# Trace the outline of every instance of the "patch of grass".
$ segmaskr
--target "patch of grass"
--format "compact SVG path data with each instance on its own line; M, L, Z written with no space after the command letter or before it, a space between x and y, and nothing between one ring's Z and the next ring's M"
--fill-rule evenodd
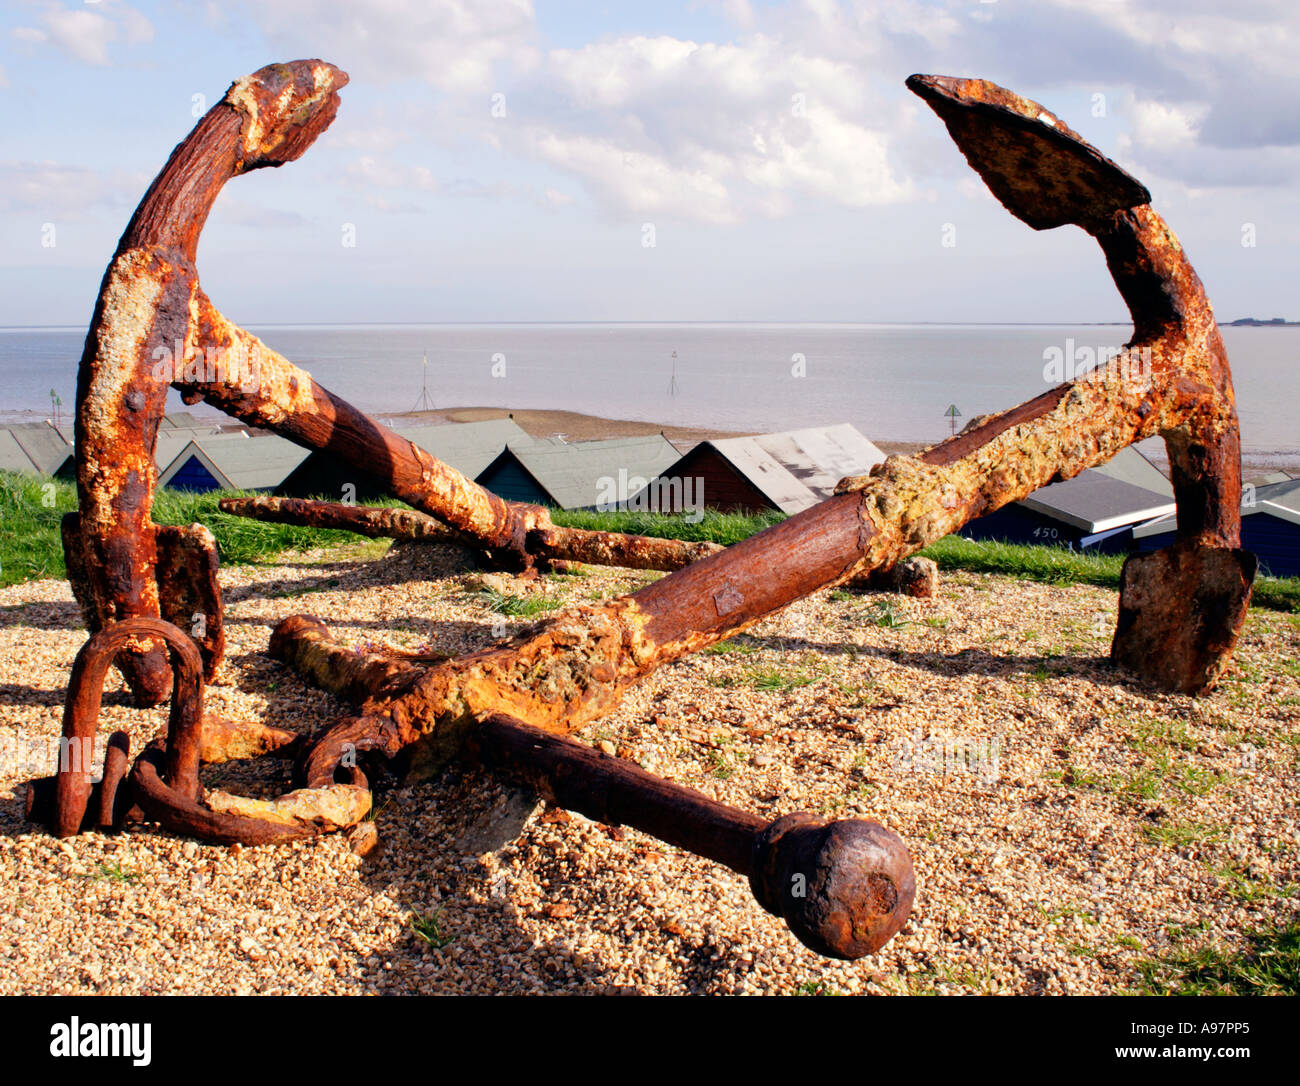
M1232 863L1209 868L1210 872L1217 877L1224 880L1228 894L1241 901L1249 903L1268 899L1289 897L1289 890L1277 887L1266 879L1256 878Z
M1174 849L1198 847L1221 840L1227 834L1223 828L1201 823L1170 822L1162 824L1143 826L1143 832L1148 840L1155 844Z
M709 752L708 759L711 774L715 779L726 780L735 774L735 766L731 757L728 753L722 750L715 749Z
M712 685L723 687L749 686L757 690L770 691L786 691L810 685L821 677L823 669L815 667L802 667L786 670L774 667L753 667L736 674L721 676L711 680Z
M824 997L841 996L843 992L823 980L811 981L803 982L796 986L792 993L796 996L820 996Z
M958 569L973 572L991 573L1052 584L1089 584L1118 589L1123 556L1100 555L1077 552L1054 546L1013 544L997 541L972 541L950 534L919 553L935 560L941 569Z
M95 881L108 880L116 882L130 884L139 880L141 876L136 872L122 866L117 860L111 863L101 863L97 865L95 871L88 877Z
M1292 577L1287 578L1258 577L1253 587L1251 605L1300 615L1300 578Z
M1096 925L1098 921L1094 911L1078 904L1068 904L1051 908L1039 904L1037 907L1039 911L1046 919L1048 923L1057 923L1064 919L1077 917L1087 925Z
M1134 733L1126 739L1127 745L1146 754L1152 754L1167 750L1172 747L1185 751L1194 751L1199 745L1198 739L1189 733L1187 722L1162 718L1139 717L1117 722L1129 725Z
M891 600L881 600L866 610L864 618L870 623L878 627L894 629L901 628L911 624L911 620L906 619Z
M0 587L44 577L61 577L66 576L58 525L63 515L76 509L76 490L69 485L33 475L0 472Z
M455 937L448 935L441 930L442 908L428 913L422 913L416 909L412 908L410 918L410 926L416 937L436 949L441 949L453 942Z
M727 640L718 642L704 648L701 652L710 655L726 655L730 654L749 655L759 652L759 646L752 641L741 637L734 637Z
M518 596L505 594L495 589L481 589L479 595L490 609L507 616L530 616L554 610L563 607L563 602L554 598L541 595Z
M76 487L73 483L31 475L0 472L0 587L42 577L66 577L59 527L62 516L77 509ZM363 538L349 532L268 523L225 514L218 509L218 502L225 497L252 496L244 492L213 492L198 494L164 488L156 491L152 517L156 524L179 525L201 522L214 532L223 566L271 562L288 550L306 550L355 542ZM388 541L364 541L387 549Z
M1127 777L1120 775L1113 783L1113 791L1134 798L1146 800L1156 800L1172 795L1174 799L1183 796L1204 796L1219 784L1222 778L1218 773L1185 760L1176 759L1169 751L1165 750L1148 759L1139 770Z
M1234 952L1213 944L1177 948L1164 955L1137 963L1140 994L1175 995L1294 996L1300 994L1300 921L1247 932L1244 948Z

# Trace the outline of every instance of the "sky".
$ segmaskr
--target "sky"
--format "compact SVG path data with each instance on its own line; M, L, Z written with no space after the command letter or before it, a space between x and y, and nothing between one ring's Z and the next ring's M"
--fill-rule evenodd
M206 224L197 259L204 288L226 315L242 325L301 323L563 321L1125 321L1096 243L1074 226L1037 233L1000 208L966 164L937 118L903 86L911 72L986 77L1040 102L1145 183L1202 277L1219 318L1300 316L1294 284L1300 280L1300 7L1291 0L845 0L594 3L539 0L227 0L221 3L7 0L0 14L0 326L86 323L104 270L135 205L173 148L237 78L272 62L320 57L350 73L336 122L299 161L230 181Z

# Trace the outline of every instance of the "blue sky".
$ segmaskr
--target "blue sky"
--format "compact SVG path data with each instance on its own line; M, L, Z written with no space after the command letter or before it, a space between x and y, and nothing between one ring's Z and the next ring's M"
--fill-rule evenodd
M235 322L625 320L1117 320L1125 318L1094 242L1073 228L1035 234L992 202L934 117L902 85L912 71L985 76L1041 101L1146 183L1203 277L1220 317L1300 315L1296 302L1300 125L1299 16L1290 2L936 0L594 4L516 0L393 0L353 4L322 0L205 4L11 0L0 15L0 325L77 324L88 319L102 271L134 206L172 148L236 78L273 61L320 56L351 74L336 124L299 162L232 181L206 226L198 261L205 289ZM345 223L355 227L355 247L340 244ZM945 223L955 226L955 246L943 245Z

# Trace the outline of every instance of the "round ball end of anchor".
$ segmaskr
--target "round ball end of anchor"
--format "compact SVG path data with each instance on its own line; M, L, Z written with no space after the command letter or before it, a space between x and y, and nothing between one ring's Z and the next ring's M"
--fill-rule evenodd
M783 918L797 938L816 953L849 961L875 952L900 930L910 913L915 895L915 877L911 858L900 837L873 821L854 819L825 823L806 812L776 820L759 837L751 883L756 896L768 911Z

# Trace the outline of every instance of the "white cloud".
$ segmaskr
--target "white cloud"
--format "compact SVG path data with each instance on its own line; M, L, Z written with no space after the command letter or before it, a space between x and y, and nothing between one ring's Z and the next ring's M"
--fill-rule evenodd
M898 110L884 102L855 66L810 54L767 35L753 35L739 42L720 45L662 37L626 37L597 41L581 49L550 51L534 76L512 94L512 101L524 100L523 120L492 134L502 148L528 154L581 179L602 205L621 215L659 214L715 223L739 222L749 215L783 215L808 198L857 208L911 198L911 185L896 174L890 155L889 123Z
M1199 125L1208 111L1208 105L1194 104L1180 107L1149 100L1134 101L1130 109L1132 139L1139 148L1163 152L1189 149L1196 144Z
M111 62L109 46L121 33L128 45L139 45L153 40L153 26L145 16L125 4L108 2L95 4L93 9L84 5L68 8L56 3L46 3L37 21L40 26L18 26L12 32L14 39L31 44L51 44L75 60L93 66L106 66Z
M505 63L522 70L535 60L533 8L530 0L378 0L362 5L336 0L246 0L247 16L259 24L278 54L286 56L320 57L338 65L355 77L378 83L396 79L419 79L445 91L468 94L485 94L495 90L496 66Z
M529 0L379 0L362 8L336 0L246 0L244 9L282 56L322 56L351 71L357 82L423 81L441 93L409 96L375 123L351 128L345 118L326 144L380 156L405 141L462 146L465 139L543 164L576 180L602 209L618 217L661 215L721 224L788 214L811 205L857 208L903 202L923 195L917 178L966 173L927 111L901 90L901 80L913 70L987 76L1021 92L1034 88L1069 120L1069 98L1101 83L1132 102L1109 146L1162 168L1204 149L1300 146L1300 118L1291 107L1300 85L1291 68L1300 15L1282 0L1240 0L1230 10L1208 0L1047 0L1031 5L984 4L989 20L971 20L972 0L798 0L782 5L709 0L737 30L732 42L697 42L667 35L599 37L582 47L546 50ZM348 168L348 183L439 191L435 180L366 158ZM1201 182L1226 175L1206 157L1188 166ZM490 118L488 95L505 92L509 114Z

